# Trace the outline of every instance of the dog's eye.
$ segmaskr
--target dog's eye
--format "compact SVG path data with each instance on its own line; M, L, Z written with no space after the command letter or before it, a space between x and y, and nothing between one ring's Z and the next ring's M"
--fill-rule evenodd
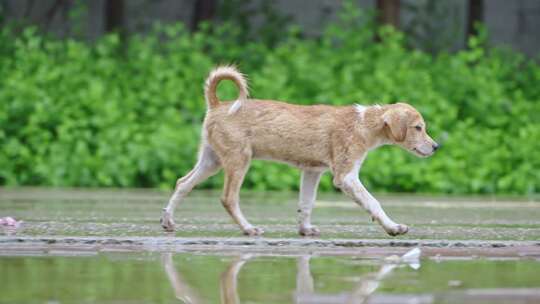
M423 128L419 125L415 126L415 128L417 131L421 131L422 129Z

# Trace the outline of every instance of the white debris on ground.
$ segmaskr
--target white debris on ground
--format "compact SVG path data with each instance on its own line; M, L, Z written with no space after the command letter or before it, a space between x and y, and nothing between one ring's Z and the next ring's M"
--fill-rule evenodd
M411 268L415 269L415 270L420 268L420 261L419 261L421 254L421 249L417 247L416 247L406 253L400 257L396 255L394 255L390 256L385 259L386 261L398 264L399 263L403 263L408 264Z

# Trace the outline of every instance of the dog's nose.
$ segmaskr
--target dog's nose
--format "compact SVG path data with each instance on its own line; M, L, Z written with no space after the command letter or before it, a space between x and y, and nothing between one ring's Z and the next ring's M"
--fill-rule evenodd
M441 147L436 143L435 142L432 146L434 152L435 151L439 149L437 148Z

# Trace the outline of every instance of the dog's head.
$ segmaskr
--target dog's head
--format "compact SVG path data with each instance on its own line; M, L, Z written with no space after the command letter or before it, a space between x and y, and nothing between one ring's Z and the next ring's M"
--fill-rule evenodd
M409 105L404 103L398 103L391 106L382 116L384 124L384 129L387 136L392 143L398 145L416 155L422 157L426 157L430 156L438 149L439 145L427 134L426 125L421 115L416 109Z

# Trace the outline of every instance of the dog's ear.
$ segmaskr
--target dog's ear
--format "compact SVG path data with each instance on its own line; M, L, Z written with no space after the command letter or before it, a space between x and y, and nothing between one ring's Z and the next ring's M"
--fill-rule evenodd
M403 142L406 136L407 128L406 114L401 111L394 110L390 110L385 113L384 112L383 116L384 127L389 129L391 135L396 142Z

